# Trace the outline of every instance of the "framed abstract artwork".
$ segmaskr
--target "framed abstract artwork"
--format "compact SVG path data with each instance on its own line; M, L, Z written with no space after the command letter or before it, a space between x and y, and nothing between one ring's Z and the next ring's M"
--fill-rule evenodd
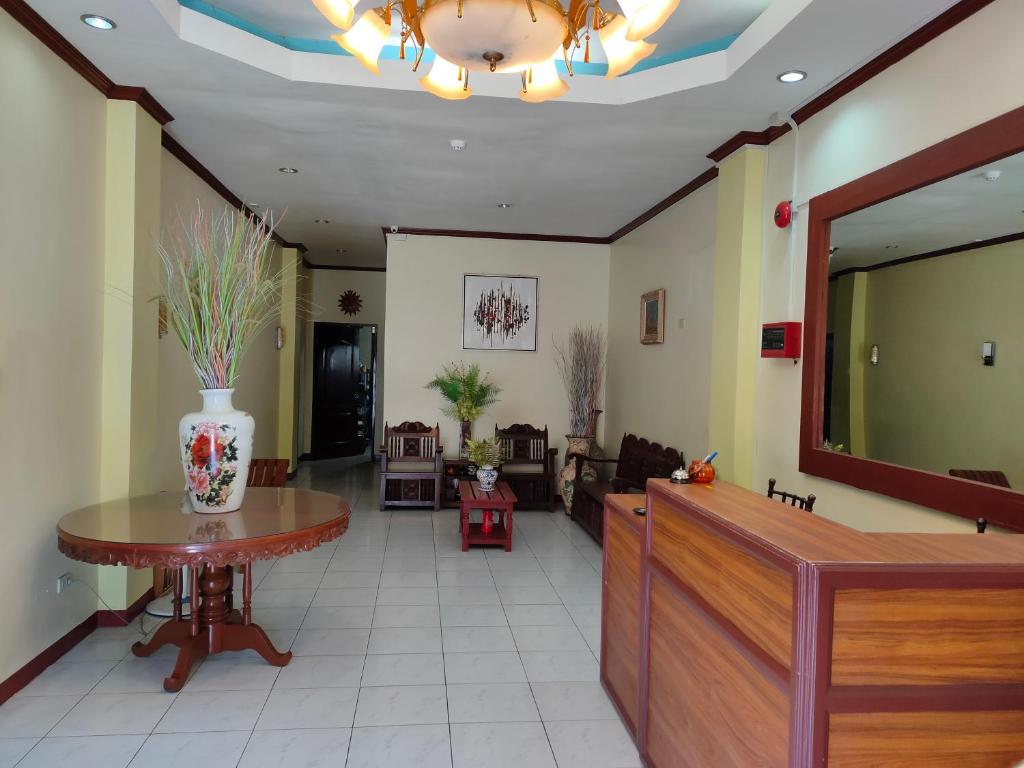
M464 280L463 349L530 351L537 351L537 321L538 277L480 275L466 274Z
M665 289L659 289L641 295L641 344L659 344L664 342L665 304Z

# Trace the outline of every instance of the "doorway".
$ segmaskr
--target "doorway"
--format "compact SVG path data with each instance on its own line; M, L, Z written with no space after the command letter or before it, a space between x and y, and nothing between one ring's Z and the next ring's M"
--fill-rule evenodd
M375 427L377 324L353 324L318 322L314 324L313 345L313 397L311 435L311 452L314 459L359 455L366 453L373 439Z

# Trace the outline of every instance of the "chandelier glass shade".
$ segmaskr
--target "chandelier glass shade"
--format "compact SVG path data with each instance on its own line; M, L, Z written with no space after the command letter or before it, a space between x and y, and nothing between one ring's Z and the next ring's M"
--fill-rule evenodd
M400 59L407 59L407 48L412 48L414 72L419 68L426 46L435 54L429 74L420 78L422 88L444 99L462 100L471 95L470 72L519 73L521 100L534 103L561 97L569 88L559 71L557 60L563 61L565 73L572 77L574 60L581 49L583 62L590 63L591 33L596 32L607 61L607 79L623 75L657 47L643 39L659 29L677 8L680 0L618 0L622 13L605 10L598 0L570 0L566 9L559 0L387 0L385 5L364 10L353 25L356 0L311 0L328 21L347 32L331 37L373 73L378 73L378 61L388 39L397 34Z

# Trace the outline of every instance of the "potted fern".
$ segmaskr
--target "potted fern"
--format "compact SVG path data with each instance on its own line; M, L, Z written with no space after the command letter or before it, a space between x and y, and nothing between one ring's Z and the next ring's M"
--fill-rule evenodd
M498 443L490 439L476 440L468 439L467 444L467 451L469 459L477 466L476 476L482 491L490 491L494 489L503 455L501 447Z
M168 326L183 346L201 385L202 410L182 417L179 426L179 445L189 500L194 512L231 512L240 508L244 496L255 425L252 416L233 407L232 396L244 354L256 335L277 317L283 273L272 266L271 247L272 225L266 220L226 208L213 215L198 205L188 220L179 216L158 248L163 267L163 301L166 307Z
M472 423L479 418L485 409L497 402L502 389L488 380L488 374L482 374L478 364L453 363L448 365L427 384L425 388L437 390L448 404L443 409L445 414L460 422L460 453L465 457L468 443L472 436Z

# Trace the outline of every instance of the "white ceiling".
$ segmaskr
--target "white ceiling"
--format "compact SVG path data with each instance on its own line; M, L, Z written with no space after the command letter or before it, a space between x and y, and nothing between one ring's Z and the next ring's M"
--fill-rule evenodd
M1024 154L1018 154L895 198L835 220L832 225L831 246L837 249L830 262L830 272L856 267L861 267L1024 231ZM1000 170L1002 174L997 181L986 181L982 176L988 170Z
M383 266L386 252L381 226L480 230L606 236L712 165L705 155L739 130L763 128L775 111L788 112L952 4L951 0L777 0L727 52L742 63L723 80L624 105L564 102L529 105L513 99L476 96L464 102L445 102L423 92L374 87L303 82L281 77L196 44L183 41L165 18L172 0L28 0L35 9L118 84L144 86L176 117L165 129L242 199L288 213L279 231L286 239L306 243L312 263ZM740 24L759 4L750 0L682 0L677 16L697 7L708 11L707 22L671 26L682 35L718 34L713 24ZM304 1L228 0L236 11L278 13L287 23L319 25ZM774 36L754 46L746 42L764 20L784 13L789 20ZM110 16L120 25L114 32L102 33L80 24L79 15L89 12ZM654 73L664 80L719 53L614 80L612 84ZM796 86L777 83L776 74L791 67L807 70L809 78ZM447 145L453 137L467 140L468 150L454 154ZM289 176L276 172L279 166L297 167L301 173ZM320 55L341 65L356 64L351 58ZM233 29L224 25L223 40L233 44ZM314 225L314 218L330 218L331 225ZM512 202L512 209L498 210L497 202Z

